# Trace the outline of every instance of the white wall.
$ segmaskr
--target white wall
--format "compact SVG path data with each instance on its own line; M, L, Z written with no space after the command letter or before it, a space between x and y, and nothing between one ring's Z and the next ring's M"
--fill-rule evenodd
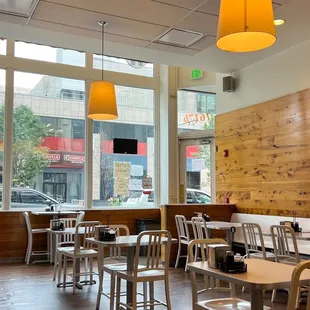
M233 93L222 93L222 79L225 75L221 74L217 74L217 114L220 114L270 100L308 88L310 88L310 40L302 43L254 64L242 70L235 73L234 76L237 80L237 90Z

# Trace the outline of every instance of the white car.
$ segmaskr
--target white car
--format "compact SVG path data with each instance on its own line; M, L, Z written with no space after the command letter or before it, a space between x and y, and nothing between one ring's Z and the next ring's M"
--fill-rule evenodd
M154 204L154 191L153 189L151 190L143 190L141 196L138 198L129 198L126 203L126 206L149 206ZM204 204L209 204L211 203L211 199L210 195L203 191L194 189L187 189L187 196L186 203L191 204L189 203Z

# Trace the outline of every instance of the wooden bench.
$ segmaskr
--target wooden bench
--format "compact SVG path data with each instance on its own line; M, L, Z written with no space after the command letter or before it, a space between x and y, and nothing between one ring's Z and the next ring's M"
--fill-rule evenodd
M270 232L270 225L279 225L281 221L291 221L294 219L291 217L277 216L261 215L251 214L233 213L230 221L234 223L258 223L261 227L263 232ZM305 255L310 255L310 241L297 240L298 248L300 254ZM310 232L310 218L297 218L296 220L304 232ZM234 235L234 241L235 243L244 245L244 238L242 228L236 228L236 232ZM264 242L266 248L273 249L272 241L270 236L264 236Z

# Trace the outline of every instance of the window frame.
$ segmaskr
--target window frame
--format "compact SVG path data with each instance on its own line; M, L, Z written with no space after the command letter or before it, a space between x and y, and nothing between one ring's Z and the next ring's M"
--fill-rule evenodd
M85 182L85 204L88 208L92 208L92 149L93 139L92 132L93 122L87 118L87 103L90 84L94 81L100 80L101 76L101 71L93 68L93 53L85 52L85 67L43 61L17 57L15 55L15 40L6 39L6 55L0 55L0 69L6 70L6 82L5 89L6 105L5 109L4 154L3 179L2 210L9 210L11 207L11 175L12 163L11 159L12 149L14 92L14 71L21 72L45 75L63 78L81 80L85 81L85 94L84 92L86 106L85 111ZM159 137L156 128L159 123L159 93L160 89L159 72L159 65L154 64L153 71L153 77L109 71L105 71L105 78L116 85L128 87L152 89L154 92L154 128L155 137L154 141L155 149L159 146ZM156 192L159 187L159 180L160 176L156 173L154 183L155 193L154 198L155 200L154 207L160 207L159 199L160 195ZM159 165L159 151L155 151L154 158L155 167Z

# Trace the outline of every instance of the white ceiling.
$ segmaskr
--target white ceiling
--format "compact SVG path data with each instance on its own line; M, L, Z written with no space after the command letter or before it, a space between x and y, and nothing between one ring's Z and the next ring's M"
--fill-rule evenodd
M105 29L107 45L106 53L118 56L162 63L198 67L217 72L231 72L283 50L310 38L310 20L307 15L310 10L310 0L274 0L275 16L285 18L287 23L277 29L278 42L272 47L260 52L241 54L234 54L218 50L215 45L220 0L59 0L40 0L33 12L24 18L0 13L0 22L1 36L6 36L22 40L30 40L37 43L56 45L71 48L78 48L83 50L100 51L101 29L97 22L103 20L109 23ZM187 48L166 45L154 42L170 28L177 28L203 33L202 39ZM5 3L10 4L11 0L0 0L0 10ZM26 0L15 0L16 6Z

